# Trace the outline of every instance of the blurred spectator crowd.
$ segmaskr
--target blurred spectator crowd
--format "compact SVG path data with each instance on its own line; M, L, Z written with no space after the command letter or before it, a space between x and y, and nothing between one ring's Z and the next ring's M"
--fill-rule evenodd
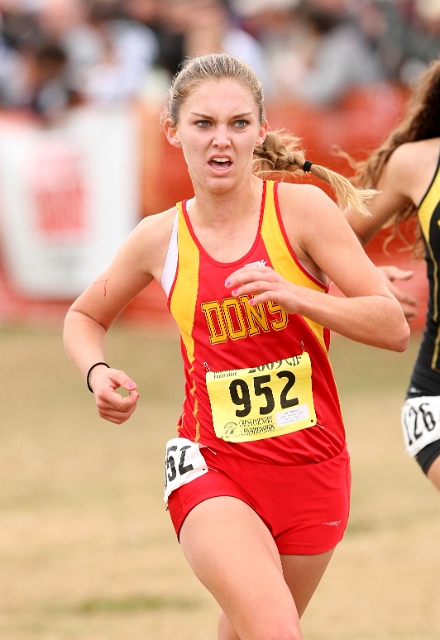
M80 104L97 103L110 105L132 100L159 105L163 100L170 80L187 56L223 51L239 57L254 68L264 85L267 100L289 99L326 107L337 105L347 90L355 86L384 81L410 86L427 64L440 55L440 0L0 0L0 109L24 111L45 119L56 117L67 108Z

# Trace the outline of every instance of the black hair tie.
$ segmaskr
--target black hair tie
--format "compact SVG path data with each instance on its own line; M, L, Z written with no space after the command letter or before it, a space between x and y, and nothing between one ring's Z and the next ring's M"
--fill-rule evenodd
M100 361L93 364L89 369L87 373L86 380L87 386L89 390L93 393L93 390L90 385L90 375L93 369L98 366L101 365L105 366L110 369L110 366L105 362Z
M311 167L313 163L311 161L307 160L306 160L303 165L302 170L305 172L310 172Z

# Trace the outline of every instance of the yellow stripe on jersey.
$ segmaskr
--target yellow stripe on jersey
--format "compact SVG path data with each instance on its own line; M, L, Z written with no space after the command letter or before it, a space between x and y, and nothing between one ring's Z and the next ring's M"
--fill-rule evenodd
M438 274L438 265L434 255L430 241L430 228L432 216L440 200L440 172L438 172L433 182L421 204L418 213L418 217L430 256L434 266L433 273L433 293L432 297L433 305L433 319L437 322L439 317L438 300L439 289Z
M430 223L432 215L440 200L440 171L439 171L430 187L421 204L418 213L420 223L422 230L427 242L429 242L430 236Z
M192 335L199 282L199 251L191 236L185 221L182 209L182 205L180 202L177 206L179 211L178 230L178 252L179 258L177 276L171 298L170 309L173 316L178 322L180 331L187 353L190 362L194 362L194 341Z
M265 208L262 225L261 234L273 268L277 272L288 280L302 286L322 292L325 291L325 287L321 286L308 276L298 265L293 258L287 246L277 218L274 194L274 181L266 181L266 191ZM324 338L324 328L319 324L303 316L304 319L311 329L319 341L324 350L327 351Z

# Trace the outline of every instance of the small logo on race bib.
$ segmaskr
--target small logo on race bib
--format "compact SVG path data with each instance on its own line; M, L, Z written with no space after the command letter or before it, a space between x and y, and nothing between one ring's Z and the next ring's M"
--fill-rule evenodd
M232 437L235 433L236 429L238 428L238 424L234 422L228 422L224 427L224 432L226 436Z

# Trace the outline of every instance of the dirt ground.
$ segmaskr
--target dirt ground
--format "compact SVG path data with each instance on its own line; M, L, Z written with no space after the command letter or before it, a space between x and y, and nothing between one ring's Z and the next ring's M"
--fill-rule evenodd
M64 354L59 326L47 328L3 326L0 330L0 400L3 416L0 426L0 640L216 640L217 605L192 575L183 558L163 503L163 462L165 441L174 435L182 397L182 375L177 336L119 326L110 332L106 360L125 370L139 383L140 407L129 423L123 426L111 425L97 418L92 397ZM302 622L307 640L438 640L440 636L440 497L403 449L398 415L420 336L415 335L406 354L397 354L376 350L334 336L331 353L344 411L353 471L352 511L348 529Z

